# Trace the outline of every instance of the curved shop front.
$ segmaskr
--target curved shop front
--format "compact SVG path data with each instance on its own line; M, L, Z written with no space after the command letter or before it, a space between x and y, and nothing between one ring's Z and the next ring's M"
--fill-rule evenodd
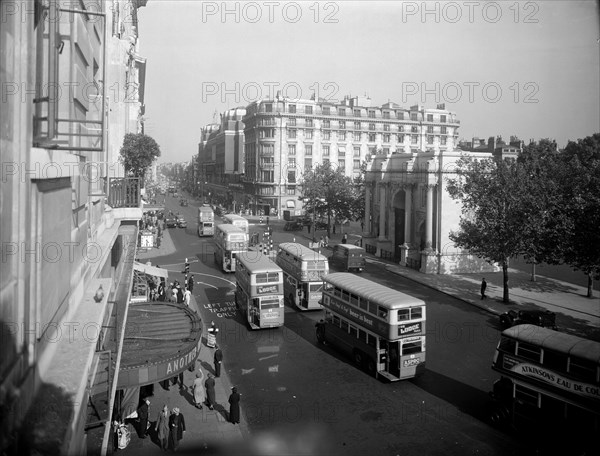
M185 305L162 302L131 302L129 308L123 344L122 355L117 383L118 399L116 405L119 415L126 419L136 410L145 393L140 394L140 388L146 390L156 383L163 382L176 377L187 369L194 369L201 347L202 326L200 316Z

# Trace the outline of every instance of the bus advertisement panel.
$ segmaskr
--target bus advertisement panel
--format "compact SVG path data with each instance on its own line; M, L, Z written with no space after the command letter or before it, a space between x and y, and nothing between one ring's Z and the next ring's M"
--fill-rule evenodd
M237 255L248 250L248 234L233 225L223 224L216 226L214 235L215 245L215 251L214 256L215 262L224 272L235 272Z
M364 367L372 374L382 376L392 381L411 378L424 370L425 362L426 306L424 301L349 273L333 273L323 277L322 305L325 309L325 318L317 324L317 338L319 342L327 342L351 355L358 366Z
M222 217L224 223L230 224L235 226L241 229L247 233L249 233L249 225L248 220L241 216L234 214L227 214Z
M235 303L242 310L251 329L269 328L282 326L284 322L283 279L283 271L267 256L257 251L248 251L237 255Z
M579 451L571 454L597 454L600 448L597 436L600 431L600 343L531 324L521 324L503 331L493 359L492 368L502 376L495 382L491 394L494 400L490 418L495 424L508 424L519 430L533 431L543 435L569 435L569 451ZM568 454L565 448L555 454Z
M278 247L276 262L284 272L284 288L285 298L290 304L295 306L302 310L314 310L323 309L319 303L322 293L322 277L329 272L329 266L327 257L299 243L281 243Z

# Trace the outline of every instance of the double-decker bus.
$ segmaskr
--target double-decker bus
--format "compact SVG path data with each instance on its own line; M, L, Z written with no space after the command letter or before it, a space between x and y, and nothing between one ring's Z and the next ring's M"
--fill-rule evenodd
M600 442L597 438L600 427L600 343L530 324L521 324L503 331L494 356L492 369L500 373L501 378L495 382L491 395L494 400L491 417L492 421L498 424L509 424L521 431L552 435L568 436L570 452L580 447L578 454L583 454L582 449L589 450L591 444L596 451L600 451ZM560 450L557 454L566 454Z
M202 206L198 208L198 236L214 236L214 212L210 206Z
M299 243L281 243L278 247L278 251L276 257L276 263L284 272L284 288L285 298L290 303L288 304L297 306L300 310L306 310L323 309L319 302L322 292L322 277L330 272L327 258L323 255Z
M215 245L214 260L224 272L235 272L236 266L236 256L241 253L247 251L248 247L248 234L233 225L225 224L216 225L214 235Z
M243 312L251 329L269 328L282 326L284 322L283 277L283 270L269 257L258 251L250 250L237 255L235 303Z
M249 227L248 220L241 216L234 214L227 214L222 216L223 222L229 224L233 225L241 229L247 233L249 232Z
M333 345L353 357L355 363L377 377L379 375L391 381L411 378L423 371L425 366L426 305L424 301L350 273L332 273L323 278L322 304L325 309L325 318L317 324L316 336L319 342Z

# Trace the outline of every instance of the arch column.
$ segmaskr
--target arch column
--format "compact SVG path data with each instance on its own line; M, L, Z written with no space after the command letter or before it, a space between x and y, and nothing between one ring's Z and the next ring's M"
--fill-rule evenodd
M433 248L433 204L435 184L431 183L427 185L426 213L425 226L425 247L423 251L421 251L421 272L431 274L437 272L437 264L438 260L436 252Z
M371 185L365 185L365 212L363 224L363 229L362 236L370 236L372 228L371 225L371 202L372 194Z
M405 218L404 223L405 241L400 247L401 251L401 255L400 264L408 267L408 260L411 247L412 243L412 234L411 230L412 226L412 198L413 184L403 186L405 193Z
M387 207L386 208L387 203L386 198L387 189L387 185L383 184L379 187L380 189L380 194L379 209L380 207L379 216L379 228L380 226L378 240L382 241L386 239L385 230L386 232L386 223L385 223Z

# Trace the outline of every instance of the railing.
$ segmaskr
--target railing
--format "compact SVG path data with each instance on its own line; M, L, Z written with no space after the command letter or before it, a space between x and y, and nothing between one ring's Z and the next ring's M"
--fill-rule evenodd
M421 266L421 260L416 258L410 258L410 257L406 259L407 268L408 267L412 269L419 270L420 270Z
M127 207L134 208L139 208L141 198L140 194L141 186L140 178L109 178L108 185L108 204L114 208L123 208Z

